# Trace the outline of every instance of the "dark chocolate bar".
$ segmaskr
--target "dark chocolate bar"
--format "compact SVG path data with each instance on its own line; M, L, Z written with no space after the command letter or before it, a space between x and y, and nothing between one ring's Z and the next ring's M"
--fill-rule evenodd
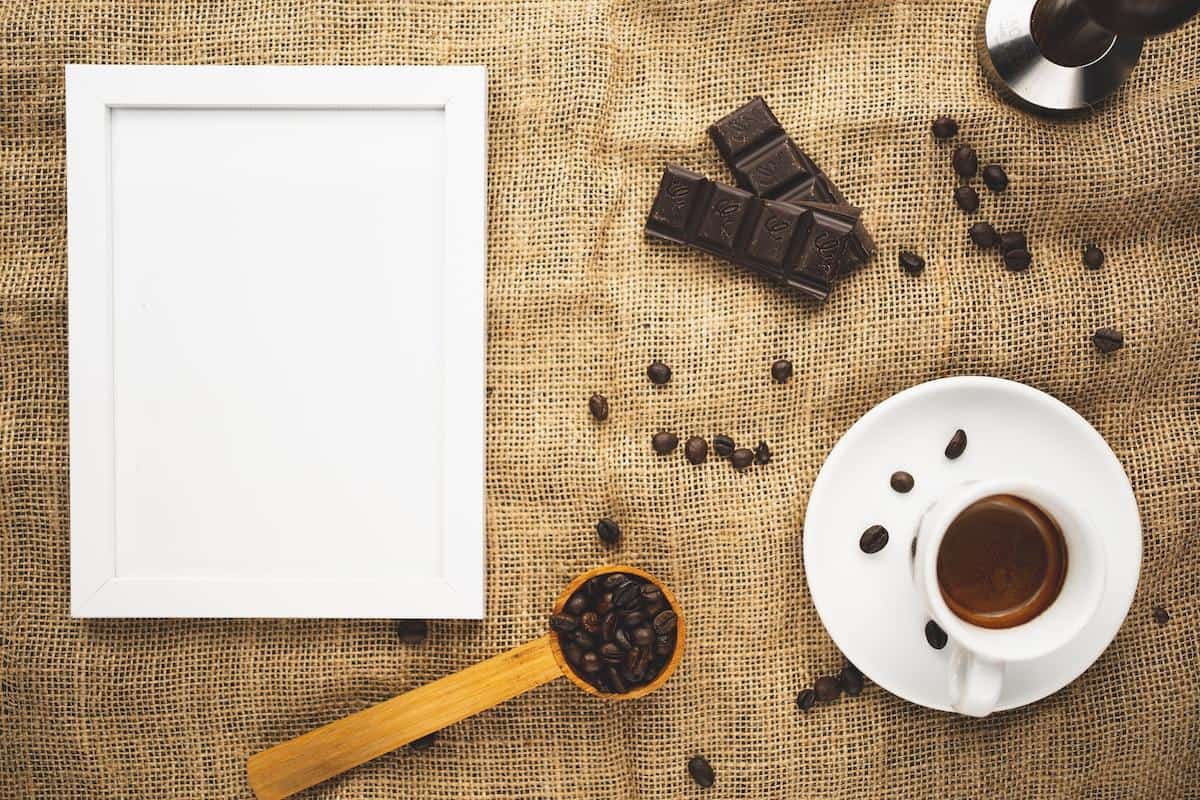
M646 225L646 235L695 247L824 301L828 295L841 258L858 218L858 209L805 200L785 202L760 198L743 189L708 180L704 176L675 165L667 165Z
M755 98L709 127L709 134L741 187L763 198L787 202L808 201L847 206L846 199L828 177L792 140L761 97ZM866 263L876 251L876 245L859 220L845 252L844 265L848 270Z

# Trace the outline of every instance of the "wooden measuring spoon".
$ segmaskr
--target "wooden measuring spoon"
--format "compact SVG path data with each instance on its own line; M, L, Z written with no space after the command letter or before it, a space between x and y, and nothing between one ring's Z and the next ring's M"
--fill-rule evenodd
M641 697L663 685L677 668L685 643L685 620L678 601L666 586L644 570L625 566L603 566L579 575L558 598L552 612L560 613L571 596L586 580L614 571L637 576L656 585L677 616L676 645L670 660L652 682L622 694L605 694L576 675L568 663L555 634L550 633L460 671L329 724L249 757L247 769L250 786L260 800L279 800L300 791L564 675L588 694L610 701L623 701Z

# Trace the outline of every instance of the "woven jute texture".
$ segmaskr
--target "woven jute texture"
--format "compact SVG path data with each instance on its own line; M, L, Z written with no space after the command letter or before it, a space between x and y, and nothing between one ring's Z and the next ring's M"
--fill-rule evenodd
M307 793L332 798L1186 798L1200 794L1200 543L1200 301L1200 24L1149 43L1133 79L1105 110L1076 122L1040 122L999 102L982 79L972 50L979 0L731 0L727 2L352 2L348 0L145 2L5 1L0 7L0 788L3 798L248 798L243 765L249 754L540 635L550 602L574 574L605 561L641 565L669 581L689 614L689 647L680 671L661 691L635 703L604 704L560 680L449 729L429 752L397 751ZM68 613L68 432L63 64L71 62L217 64L484 63L489 69L488 605L484 623L433 622L424 645L402 646L390 621L71 620ZM796 691L842 665L805 589L801 525L810 487L829 448L859 415L894 392L935 377L969 373L1015 378L1057 396L1089 419L1111 443L1131 478L1145 523L1145 564L1131 613L1110 649L1079 680L1039 704L979 721L915 707L876 688L802 715L792 703ZM818 307L704 256L644 240L642 226L666 160L728 181L705 127L756 93L764 95L785 125L863 211L881 254ZM1027 230L1036 262L1028 274L1009 274L965 237L969 220L952 206L948 147L929 138L930 119L951 113L984 160L1005 164L1013 184L1001 197L984 192L982 219ZM658 429L772 444L774 462L738 474L716 458L699 467L651 454L649 438ZM684 765L697 752L712 760L718 783L704 792L691 784ZM1094 351L1088 336L1108 324L1125 332L1126 349L1107 357ZM606 552L593 532L601 515L621 522L624 545ZM915 279L896 266L898 249L921 251L930 267ZM1081 246L1096 240L1109 258L1098 273L1081 267ZM598 426L586 412L593 391L610 397L612 418ZM675 369L669 386L652 388L644 370L656 358ZM770 363L786 355L798 370L787 386L770 382ZM1166 626L1152 620L1155 604L1171 612Z

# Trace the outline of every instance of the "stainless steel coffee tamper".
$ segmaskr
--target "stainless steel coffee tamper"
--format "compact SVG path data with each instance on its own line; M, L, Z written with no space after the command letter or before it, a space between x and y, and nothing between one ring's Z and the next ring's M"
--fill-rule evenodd
M1200 0L990 0L979 28L977 45L981 66L999 93L1009 101L1034 112L1045 114L1068 114L1091 108L1121 86L1137 64L1145 38L1174 30L1200 11Z

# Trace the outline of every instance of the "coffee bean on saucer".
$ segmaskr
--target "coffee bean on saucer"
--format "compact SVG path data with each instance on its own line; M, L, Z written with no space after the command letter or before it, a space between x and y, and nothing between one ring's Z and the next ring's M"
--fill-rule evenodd
M1003 254L1003 261L1005 266L1009 271L1020 272L1027 270L1031 264L1032 258L1031 254L1027 250L1021 249L1009 250Z
M653 629L657 634L664 635L671 634L676 630L678 619L674 611L667 609L656 615L652 621Z
M688 461L694 465L698 465L702 463L706 460L708 452L708 444L703 438L697 437L690 437L685 444L685 455Z
M888 531L882 526L877 524L871 526L864 531L860 538L860 548L864 553L871 554L877 553L883 549L888 542L889 536Z
M953 153L952 160L953 167L956 173L963 178L971 178L975 176L978 170L978 161L976 153L969 145L964 144L958 146Z
M948 642L948 636L934 620L929 620L925 627L925 636L929 645L935 649L939 650L944 648Z
M587 673L595 673L600 671L602 665L600 657L594 652L589 652L584 653L580 661L580 668Z
M816 700L816 695L814 690L810 688L802 689L797 695L795 702L799 710L806 712L812 708Z
M617 523L613 520L609 518L601 518L596 525L596 531L598 536L605 545L612 546L616 545L620 541L621 535L621 531Z
M1086 267L1091 270L1099 270L1103 265L1105 258L1103 251L1094 245L1088 245L1083 252L1083 262Z
M740 448L733 451L730 457L730 463L736 470L741 471L750 466L754 460L754 453L750 450L746 448Z
M652 447L655 453L662 455L668 454L675 450L678 444L678 437L674 434L666 432L659 432L652 437Z
M830 676L823 676L816 679L813 687L818 701L825 702L830 702L838 698L842 692L842 688L837 678Z
M549 625L552 630L562 633L569 633L576 630L579 625L579 618L568 614L554 614L549 619Z
M940 139L949 139L955 136L958 131L958 123L953 119L944 115L936 118L931 125L931 130L934 137Z
M920 274L925 268L925 262L923 258L914 252L910 251L902 251L899 255L899 264L908 274L916 276Z
M591 414L596 421L603 421L607 419L609 415L609 407L607 399L603 395L597 394L593 394L589 399L588 407Z
M849 696L857 696L862 693L863 685L863 675L852 665L848 665L838 674L838 679L842 689Z
M1161 606L1155 606L1152 610L1152 616L1156 624L1163 626L1169 622L1170 616L1166 609Z
M793 376L793 366L791 362L785 359L779 359L772 364L771 370L771 374L774 381L781 384L785 383Z
M912 490L915 484L913 476L905 471L898 471L893 473L890 479L890 485L893 490L899 493L906 493Z
M992 192L998 193L1003 191L1007 188L1009 181L1007 174L1001 166L994 164L989 164L984 167L982 171L982 177L985 184Z
M968 214L972 214L978 210L980 203L979 197L977 191L971 186L964 185L957 187L954 191L954 199L959 208L964 212Z
M407 745L410 750L418 752L425 751L433 747L438 738L438 733L434 732L414 740Z
M713 437L713 447L718 456L724 458L729 458L732 454L735 448L735 442L729 437L723 434L719 434Z
M981 221L974 224L969 228L969 235L972 241L978 246L985 249L990 249L996 246L998 242L998 236L993 226L986 222Z
M958 458L964 452L967 445L967 437L965 433L962 429L958 429L951 438L945 449L945 457L952 460Z
M705 757L698 755L689 760L687 767L690 776L697 785L703 788L709 788L713 786L715 782L715 773L713 768Z
M1103 353L1108 354L1116 351L1122 348L1124 344L1124 339L1122 334L1118 331L1110 327L1097 329L1092 338L1095 347Z
M672 371L666 364L656 360L650 364L647 370L647 375L650 381L656 385L665 385L671 379Z
M769 463L772 455L766 442L760 442L754 450L755 459L761 466Z
M1003 254L1014 250L1027 250L1027 242L1025 233L1021 231L1009 231L1001 234L999 242L1000 249Z
M404 644L414 645L419 644L425 640L428 630L426 621L418 619L406 619L402 620L398 620L396 624L398 633L401 640Z

